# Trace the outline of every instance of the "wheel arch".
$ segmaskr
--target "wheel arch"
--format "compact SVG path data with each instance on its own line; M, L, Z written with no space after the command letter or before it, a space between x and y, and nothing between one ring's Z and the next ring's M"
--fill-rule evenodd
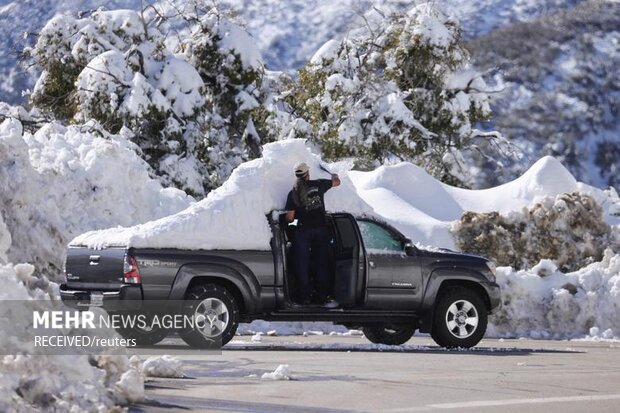
M175 279L169 296L169 300L184 300L187 291L197 285L209 283L217 284L227 289L233 296L238 303L240 314L251 314L257 312L257 305L260 301L260 286L254 276L240 273L237 269L221 264L187 264L180 268Z
M465 279L448 279L443 281L440 285L437 297L441 297L447 290L457 287L461 287L469 289L477 293L483 300L489 312L491 308L490 299L485 289L477 282Z
M491 305L490 298L486 290L480 283L482 275L474 271L468 269L451 268L439 269L432 272L424 294L423 307L425 315L421 318L420 323L419 332L428 333L431 331L434 317L435 307L441 295L451 288L456 287L462 287L470 289L480 295L488 311L491 311Z

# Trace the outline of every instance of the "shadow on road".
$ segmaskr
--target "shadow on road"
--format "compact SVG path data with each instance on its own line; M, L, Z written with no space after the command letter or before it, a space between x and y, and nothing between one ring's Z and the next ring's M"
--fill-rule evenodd
M234 351L242 351L246 352L259 351L288 352L351 352L374 353L399 353L432 354L470 355L483 356L512 356L553 353L561 354L572 353L586 353L583 351L568 349L529 348L507 347L476 347L469 349L458 348L454 349L448 349L437 346L404 345L398 346L371 344L349 344L343 343L313 344L293 342L287 343L248 343L232 342L222 348L221 352ZM150 347L159 351L168 350L189 355L199 353L204 354L204 350L190 348L186 345L168 344L162 344Z
M173 409L199 411L222 411L256 413L353 413L353 410L333 409L322 407L299 406L257 402L247 402L241 401L188 397L166 396L158 396L156 401L148 400L138 405L132 406L129 410L130 413L166 411Z

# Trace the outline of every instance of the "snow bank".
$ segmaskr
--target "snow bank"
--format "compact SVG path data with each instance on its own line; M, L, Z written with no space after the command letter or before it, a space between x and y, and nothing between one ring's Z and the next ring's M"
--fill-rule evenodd
M12 242L10 234L8 229L2 217L2 214L0 214L0 263L8 263L8 258L6 254Z
M76 235L85 231L117 225L131 225L171 214L188 206L194 200L181 191L162 187L158 181L150 178L147 165L136 153L135 146L121 135L110 135L98 132L96 124L65 127L55 124L48 124L33 134L23 131L20 121L7 118L0 126L0 201L2 218L11 234L12 242L5 258L2 252L7 249L6 241L0 242L0 259L6 258L13 262L30 262L57 279L64 264L64 254L68 241ZM0 222L0 233L4 228Z
M312 178L329 178L328 174L320 170L321 158L310 151L303 140L295 139L266 144L263 149L263 157L240 165L222 186L208 195L205 199L174 215L132 227L88 232L72 240L71 245L84 245L96 248L112 246L194 249L249 249L268 250L271 234L266 215L273 210L283 210L288 192L294 183L293 165L302 160L310 165ZM372 209L357 196L356 189L346 175L345 165L341 163L327 166L342 175L342 185L328 192L325 197L326 207L329 211L346 211L358 214L372 214Z
M551 262L542 262L530 270L516 271L509 267L498 267L497 279L502 289L503 306L499 312L491 317L488 335L506 337L524 337L561 339L603 335L603 338L620 337L620 255L607 250L602 261L587 266L577 271L565 274L559 272Z
M69 356L29 355L29 348L34 343L22 343L18 346L23 352L19 355L8 355L0 358L0 411L70 411L74 412L91 411L106 411L118 404L125 404L141 400L145 394L142 379L138 372L130 366L127 357L119 355L109 356ZM37 300L36 304L43 309L55 294L53 284L47 284L33 275L34 268L31 264L0 265L0 278L2 282L0 293L0 300ZM16 328L29 328L18 321L10 306L4 305L0 307L0 331L5 333ZM0 347L4 349L15 346L15 338L8 334L0 334Z
M417 242L438 247L455 248L453 237L450 228L452 222L459 219L465 211L484 212L496 211L503 215L507 215L541 201L546 198L572 192L580 192L593 196L604 208L607 222L613 225L619 223L618 217L614 217L610 213L613 203L608 202L614 197L601 190L577 182L567 169L553 157L544 157L535 163L525 174L513 181L493 188L478 190L469 190L446 185L435 179L421 168L409 163L401 163L391 166L382 166L371 172L350 171L349 176L358 191L360 197L370 205L382 217Z

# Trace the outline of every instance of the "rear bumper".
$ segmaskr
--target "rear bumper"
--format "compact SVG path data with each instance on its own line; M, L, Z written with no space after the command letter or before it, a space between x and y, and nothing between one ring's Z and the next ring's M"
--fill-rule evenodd
M501 290L498 284L494 283L481 283L487 294L489 298L489 305L490 303L489 312L493 313L500 309L502 305L501 296Z
M142 290L140 285L123 285L117 290L112 291L90 290L76 290L68 288L66 284L61 284L60 289L61 300L68 306L75 308L101 307L107 310L113 311L134 310L139 310L142 306Z

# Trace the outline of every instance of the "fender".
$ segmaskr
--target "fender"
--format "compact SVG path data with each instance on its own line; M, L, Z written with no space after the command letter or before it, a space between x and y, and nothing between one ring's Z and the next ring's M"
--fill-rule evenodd
M425 290L422 302L422 309L427 311L432 310L442 284L446 281L452 281L459 280L472 282L478 284L482 281L487 281L485 277L480 273L471 269L460 267L442 267L432 271L429 277Z
M193 279L200 277L207 277L222 280L232 284L237 288L241 295L245 309L245 313L250 314L256 313L260 304L260 296L261 288L254 274L246 267L238 262L217 257L212 257L212 261L203 263L191 263L183 265L178 271L173 283L168 300L183 300L188 287Z

